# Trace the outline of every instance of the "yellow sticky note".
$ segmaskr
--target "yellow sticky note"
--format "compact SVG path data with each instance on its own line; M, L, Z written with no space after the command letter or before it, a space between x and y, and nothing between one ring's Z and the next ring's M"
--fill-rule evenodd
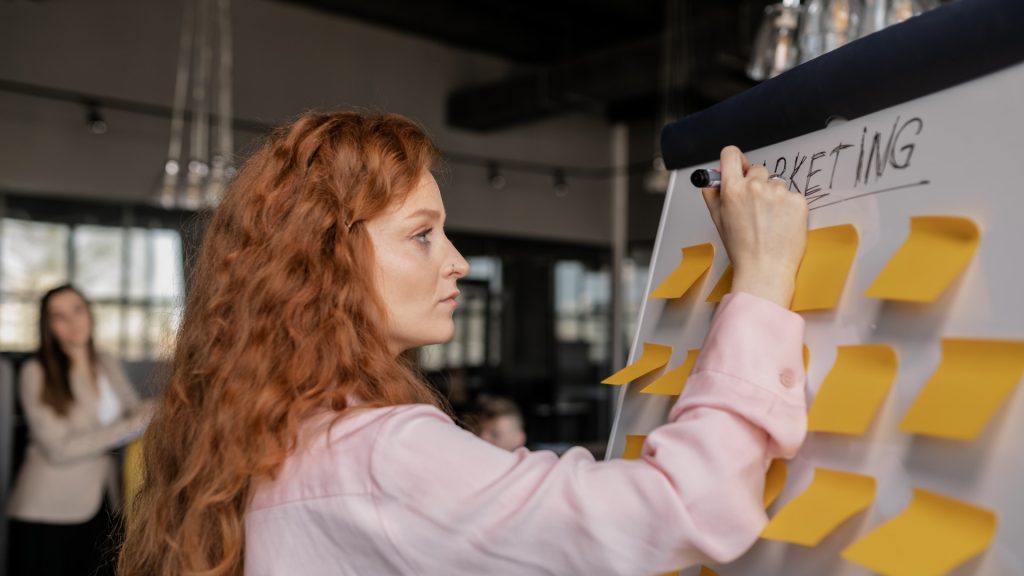
M646 438L646 435L627 435L623 455L623 459L628 460L640 459L643 444Z
M677 396L681 394L687 379L700 352L700 349L694 349L688 351L685 361L677 367L669 371L641 390L640 393L645 394L655 394L662 395Z
M803 360L803 365L806 373L807 369L808 371L810 360L810 351L808 346L805 343L802 348Z
M920 216L911 218L911 228L909 237L888 263L865 293L869 297L883 299L916 302L931 302L938 298L948 286L970 262L979 244L980 234L978 227L972 220L960 217L940 216Z
M874 499L876 482L874 478L864 475L821 468L817 468L813 479L808 489L785 505L771 520L762 534L762 538L787 542L807 546L815 546L842 523L869 506Z
M938 494L917 488L909 506L900 514L872 531L841 552L843 558L876 572L892 576L925 576L946 574L972 557L981 553L989 546L996 532L997 518L993 512Z
M713 261L715 250L713 245L708 243L682 248L682 261L674 271L651 292L649 298L663 298L670 299L682 297L692 286L710 267Z
M1017 385L1024 373L1024 342L1018 341L943 339L942 344L942 359L936 371L918 395L901 422L900 431L964 440L974 439Z
M825 378L808 415L808 430L812 431L859 435L865 432L888 393L897 374L898 360L895 350L885 345L838 346L836 361L831 370Z
M832 309L837 305L841 297L850 269L855 258L859 242L858 231L851 223L808 231L806 249L795 280L795 288L791 308L794 312Z
M698 576L719 576L718 573L705 566L701 566L700 572Z
M764 507L767 508L773 503L782 492L786 482L788 471L786 461L782 459L774 459L767 472L764 493Z
M706 300L708 302L720 302L724 296L730 292L732 287L733 273L733 268L731 264L729 264L713 288Z
M626 384L640 377L666 365L671 356L672 347L650 343L644 343L641 357L635 362L603 380L603 384L619 385Z

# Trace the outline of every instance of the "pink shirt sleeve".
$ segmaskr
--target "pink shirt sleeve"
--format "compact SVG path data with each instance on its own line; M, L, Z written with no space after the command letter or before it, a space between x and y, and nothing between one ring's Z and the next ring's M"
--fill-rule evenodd
M767 522L763 506L764 476L772 457L793 457L804 439L806 424L802 355L803 321L799 316L754 296L741 293L725 297L685 390L670 413L669 421L648 435L640 460L595 462L589 452L575 447L560 458L549 452L503 451L454 426L442 412L422 405L394 410L379 430L372 452L370 474L376 488L381 525L405 561L418 573L435 573L440 567L503 566L502 573L579 574L656 574L712 559L728 563L751 546Z

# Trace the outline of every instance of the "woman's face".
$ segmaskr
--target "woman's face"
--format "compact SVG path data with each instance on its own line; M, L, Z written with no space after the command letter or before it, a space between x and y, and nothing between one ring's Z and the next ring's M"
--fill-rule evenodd
M65 353L87 346L91 337L92 327L92 319L86 303L82 297L72 290L64 290L50 297L47 306L47 313L50 330Z
M514 450L525 445L526 437L521 419L514 415L502 415L484 424L480 433L481 438L492 444L510 451Z
M469 265L448 239L444 232L445 212L438 186L431 173L425 173L403 203L365 223L376 253L377 284L388 314L388 335L392 351L396 354L415 347L447 341L452 337L454 326L452 319L458 293L455 282L468 273Z

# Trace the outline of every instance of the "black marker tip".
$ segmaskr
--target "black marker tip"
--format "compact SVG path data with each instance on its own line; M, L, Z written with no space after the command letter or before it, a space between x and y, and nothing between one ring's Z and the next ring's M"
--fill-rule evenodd
M704 169L699 169L692 172L691 177L691 182L695 187L702 188L708 187L710 183L710 175L708 171Z

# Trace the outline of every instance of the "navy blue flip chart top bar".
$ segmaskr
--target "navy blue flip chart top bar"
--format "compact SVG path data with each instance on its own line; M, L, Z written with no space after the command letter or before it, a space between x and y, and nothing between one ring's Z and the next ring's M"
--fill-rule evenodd
M662 154L668 169L678 169L714 160L725 145L734 144L747 151L824 128L830 117L852 119L957 85L1024 61L1024 0L959 0L865 37L805 63L718 104L666 126L662 133Z

